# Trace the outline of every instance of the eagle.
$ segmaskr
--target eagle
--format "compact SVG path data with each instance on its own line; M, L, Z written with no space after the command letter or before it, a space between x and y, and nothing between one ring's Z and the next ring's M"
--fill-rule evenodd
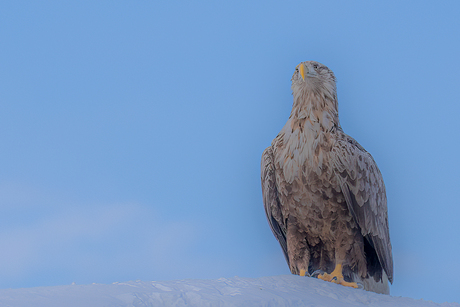
M311 276L345 286L360 288L378 293L389 294L389 282L393 283L393 268L392 249L389 233L386 192L382 175L373 158L356 140L344 133L339 123L338 104L335 75L328 67L315 61L307 61L298 64L292 77L293 108L287 122L268 148L264 150L261 162L261 179L264 208L271 230L280 244L291 273L303 276Z

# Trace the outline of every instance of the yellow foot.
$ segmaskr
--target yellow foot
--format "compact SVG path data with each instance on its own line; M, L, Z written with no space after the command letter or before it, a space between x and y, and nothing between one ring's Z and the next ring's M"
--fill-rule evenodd
M319 279L349 287L358 288L359 288L359 285L355 282L348 282L344 280L342 272L342 265L337 263L336 267L332 273L328 274L329 273L324 273L320 274L317 276Z
M302 276L306 276L306 270L302 269L301 269L299 275Z

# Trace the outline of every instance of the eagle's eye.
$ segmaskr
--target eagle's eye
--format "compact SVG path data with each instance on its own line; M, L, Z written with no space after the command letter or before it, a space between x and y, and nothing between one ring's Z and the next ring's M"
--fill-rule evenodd
M314 69L317 69L318 67L317 63L316 65L315 63L313 66Z

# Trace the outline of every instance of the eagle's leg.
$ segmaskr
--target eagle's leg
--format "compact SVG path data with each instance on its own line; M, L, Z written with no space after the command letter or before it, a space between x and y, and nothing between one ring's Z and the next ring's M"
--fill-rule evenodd
M326 281L331 282L345 286L356 288L359 288L359 285L355 282L349 282L345 281L342 272L342 265L341 263L337 263L335 268L334 271L329 274L328 273L324 273L320 274L317 276L318 278Z
M297 224L294 218L290 217L288 221L288 224L286 236L287 246L288 254L290 269L292 274L303 276L310 276L308 272L309 263L310 259L310 253L307 242L305 238L305 234L298 230Z

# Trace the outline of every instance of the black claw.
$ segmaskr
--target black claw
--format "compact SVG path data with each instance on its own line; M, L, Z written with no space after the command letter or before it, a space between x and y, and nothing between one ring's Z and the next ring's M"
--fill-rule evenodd
M325 272L321 270L318 270L314 271L311 275L311 277L318 278L318 276L324 274Z

